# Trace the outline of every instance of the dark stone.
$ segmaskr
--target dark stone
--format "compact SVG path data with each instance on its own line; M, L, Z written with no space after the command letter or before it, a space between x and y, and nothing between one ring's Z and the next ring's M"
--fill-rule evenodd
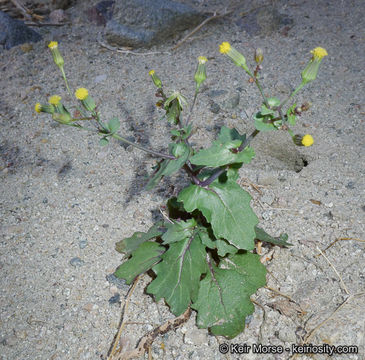
M115 293L108 301L110 305L116 304L120 303L120 295L119 293Z
M126 291L130 288L129 287L124 279L118 278L113 274L110 274L106 276L106 280L111 284L116 286L119 289Z
M9 49L17 45L30 42L36 42L41 40L42 36L33 30L29 28L21 21L12 18L7 14L1 11L0 12L0 43L5 49Z
M219 105L220 104L215 103L217 102L212 101L211 100L209 109L212 113L217 114L219 113L221 109Z
M84 265L84 261L82 260L78 257L75 257L70 260L70 265L74 266L75 267L79 267L83 265Z
M87 10L87 14L89 21L93 22L94 23L98 26L105 26L107 22L108 21L112 19L112 15L113 11L112 8L115 2L116 1L102 1Z
M245 31L251 36L261 35L264 36L268 36L275 32L280 30L283 26L287 25L288 26L293 24L293 20L286 15L280 13L275 6L265 6L254 11L240 18L234 23L241 28L240 29Z
M114 3L113 18L106 23L105 36L106 40L112 45L120 46L143 47L148 47L160 43L182 31L195 26L202 22L206 16L187 5L175 1L159 0L127 0Z

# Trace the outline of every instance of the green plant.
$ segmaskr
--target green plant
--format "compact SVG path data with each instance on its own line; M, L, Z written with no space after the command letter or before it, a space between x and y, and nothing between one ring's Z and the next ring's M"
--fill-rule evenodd
M255 56L257 65L253 74L248 67L245 57L225 41L220 46L220 52L227 55L238 66L242 67L256 85L264 99L261 108L254 116L255 129L249 136L224 126L220 130L218 137L209 148L197 151L191 146L190 139L193 135L192 113L201 85L206 79L206 57L199 57L195 76L196 88L194 98L188 115L183 117L187 103L185 97L178 92L166 96L160 79L152 69L149 73L157 89L158 105L164 110L166 118L173 127L168 153L161 153L129 141L118 134L120 124L118 118L113 118L106 123L102 122L94 101L85 88L76 89L75 95L81 104L76 116L72 116L57 95L52 96L47 105L36 104L35 110L52 114L53 119L62 124L94 132L101 136L100 145L106 145L111 138L118 139L161 159L157 164L146 188L151 189L165 176L171 175L182 169L190 177L190 185L182 189L178 196L167 200L167 214L164 219L155 224L146 232L137 232L116 244L116 250L125 254L128 259L116 269L115 275L130 284L139 275L152 269L154 278L147 288L148 293L154 295L156 302L163 297L176 317L181 315L189 306L197 311L197 325L201 328L207 328L214 334L233 338L244 330L246 316L255 311L250 296L266 283L266 268L261 264L259 255L253 252L257 240L285 247L289 245L286 233L275 239L258 226L258 219L250 206L251 196L236 183L240 168L251 161L255 154L250 142L261 132L282 130L288 132L296 145L311 146L314 139L309 135L295 135L289 127L295 124L298 115L308 108L307 104L299 107L293 104L284 111L284 105L307 83L316 78L320 62L327 53L323 48L317 48L312 51L313 56L302 73L302 82L283 102L274 97L266 98L258 79L264 54L258 49ZM70 93L63 67L64 63L56 42L51 42L50 46L55 62L60 68L68 90Z

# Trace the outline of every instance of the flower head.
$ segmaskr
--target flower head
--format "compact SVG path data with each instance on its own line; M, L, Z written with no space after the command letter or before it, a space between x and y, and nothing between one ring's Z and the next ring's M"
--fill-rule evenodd
M150 70L149 73L149 74L151 77L154 84L157 88L162 88L162 83L159 77L156 75L154 70Z
M304 135L301 141L302 145L308 147L312 145L313 145L314 141L313 137L309 134L305 134L307 135Z
M50 103L48 104L57 105L60 103L61 97L58 95L54 95L50 97L48 101Z
M199 64L204 64L208 61L206 57L202 56L199 56L198 59Z
M236 65L242 67L251 77L252 75L248 68L246 64L246 60L244 56L227 42L223 42L219 47L222 54L226 54L235 64Z
M230 51L231 47L230 43L228 42L221 42L223 43L219 46L221 54L226 54Z
M314 48L316 49L311 50L311 54L313 55L313 59L318 60L322 60L323 57L328 55L327 51L323 48L319 47Z
M88 90L85 88L78 88L75 93L75 97L79 100L85 100L88 96Z
M41 113L41 111L42 107L40 103L36 103L34 108L37 113Z
M48 45L49 48L52 49L56 49L58 46L58 42L54 41L51 41Z

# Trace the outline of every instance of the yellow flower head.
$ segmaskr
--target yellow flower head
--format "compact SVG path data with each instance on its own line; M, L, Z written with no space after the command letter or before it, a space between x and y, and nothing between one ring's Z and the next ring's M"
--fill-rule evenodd
M305 135L304 135L301 142L303 146L309 147L309 146L313 145L314 141L313 137L311 135L307 134Z
M48 46L50 49L54 49L58 47L58 42L54 41L51 41L48 45Z
M85 100L88 96L88 90L84 88L78 88L75 93L75 97L79 100Z
M150 77L151 76L155 74L155 71L154 70L150 70L149 73Z
M50 97L48 101L49 103L50 104L55 105L55 106L59 104L61 99L62 98L58 95L54 95Z
M34 108L37 113L40 113L42 108L41 104L40 103L36 103Z
M199 56L198 59L199 64L204 64L208 61L206 57L202 56Z
M228 53L231 48L231 46L229 42L221 42L223 43L219 46L220 50L221 53L224 54Z
M313 55L313 59L316 60L321 60L323 57L328 55L327 51L323 48L319 47L314 48L316 49L311 50L311 54Z

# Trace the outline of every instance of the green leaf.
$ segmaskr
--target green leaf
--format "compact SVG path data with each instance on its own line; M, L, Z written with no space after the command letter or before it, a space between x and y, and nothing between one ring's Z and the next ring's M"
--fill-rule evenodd
M99 140L99 145L104 146L108 145L109 141L108 138L104 137Z
M154 225L146 232L136 232L130 237L122 240L116 243L116 251L127 254L128 255L135 251L140 244L157 237L161 236L164 231L163 224L162 220Z
M165 251L164 247L155 242L145 242L140 244L136 250L132 253L132 257L117 268L117 269L114 273L115 276L119 278L125 279L127 284L129 284L139 275L149 270L154 265L161 260L161 256Z
M155 174L149 181L146 186L146 189L149 190L156 186L163 176L167 176L172 174L177 171L184 166L190 155L190 148L184 143L180 143L176 144L170 144L170 152L174 152L178 155L176 160L164 159L159 165L159 170Z
M267 105L263 104L261 108L261 111L257 114L260 114L261 117L268 115L274 115L275 112L271 109L265 106Z
M275 97L270 97L272 98L268 98L267 101L269 106L272 107L278 107L280 105L280 101L279 99Z
M172 224L168 224L167 226L167 230L163 236L162 237L163 242L164 244L168 244L179 241L184 240L191 237L193 233L194 229L197 224L196 220L194 219L190 219L187 221L181 221L177 222L177 221Z
M213 265L211 266L211 270L201 282L197 301L191 306L198 311L197 320L197 324L199 328L209 328L214 335L222 335L228 338L233 338L238 335L244 330L245 324L245 317L254 312L254 307L249 297L256 292L256 290L266 284L266 269L261 263L258 255L250 253L231 255L222 261L219 268Z
M224 238L232 245L239 249L252 250L254 247L255 227L258 222L257 216L255 215L250 206L251 196L245 191L234 181L228 179L224 184L215 181L206 188L195 185L191 185L181 191L178 197L178 201L183 201L185 210L189 212L199 209L211 225L216 238Z
M263 116L264 115L260 112L259 112L254 115L254 125L257 130L262 131L266 131L277 130L277 128L272 123L268 122L269 120L273 118L271 115L267 115Z
M277 238L273 237L270 235L264 230L256 225L255 229L256 235L256 239L261 240L259 241L270 243L276 245L285 247L289 246L293 245L287 242L288 236L287 234L282 234Z
M296 121L296 116L295 112L296 104L293 104L287 111L287 118L290 125L295 125Z
M115 118L110 119L107 125L107 126L111 133L113 133L117 132L120 127L120 122L118 118L114 117Z
M153 270L157 276L147 288L147 292L155 295L157 301L163 297L168 304L172 312L177 316L181 315L185 311L192 301L196 299L198 292L200 279L201 275L207 271L207 265L205 259L206 255L205 246L201 243L199 235L178 242L172 243L169 248L162 257L162 261L153 267Z
M224 126L222 126L218 137L220 143L223 144L230 141L235 140L241 140L241 142L244 142L246 139L246 134L240 135L238 131L235 128L231 129Z
M203 165L211 167L217 167L230 164L237 163L249 163L255 155L254 150L250 147L246 147L242 152L236 152L235 148L236 149L242 144L242 140L233 140L222 144L216 140L210 148L201 150L190 159L191 163L197 165Z
M204 245L211 249L217 249L218 255L222 257L224 257L227 253L232 254L233 254L237 253L238 249L235 247L227 243L227 241L223 239L212 239L210 235L205 228L200 228L199 234L202 242Z

